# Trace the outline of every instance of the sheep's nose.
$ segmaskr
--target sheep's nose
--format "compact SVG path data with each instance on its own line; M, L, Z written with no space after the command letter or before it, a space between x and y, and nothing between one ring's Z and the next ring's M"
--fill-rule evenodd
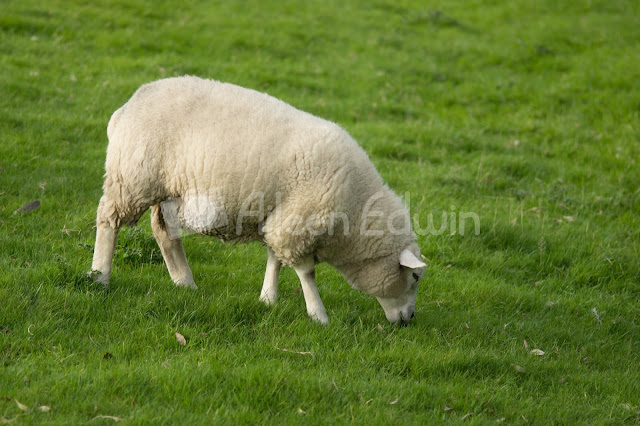
M401 316L401 324L404 326L408 325L411 319L415 316L415 312L412 312L409 318L407 319Z

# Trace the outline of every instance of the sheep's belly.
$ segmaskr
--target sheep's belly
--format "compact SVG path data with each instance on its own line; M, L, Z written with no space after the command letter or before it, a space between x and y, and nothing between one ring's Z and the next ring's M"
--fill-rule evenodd
M242 242L262 240L262 221L253 216L245 217L239 224L236 217L229 217L223 207L215 205L208 200L200 200L196 196L185 202L181 198L169 199L160 203L166 227L171 238L180 238L183 230L204 235L214 236L224 241L237 242Z

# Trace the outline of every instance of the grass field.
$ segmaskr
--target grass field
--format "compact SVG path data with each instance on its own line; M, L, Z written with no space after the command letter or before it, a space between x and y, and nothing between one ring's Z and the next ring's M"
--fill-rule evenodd
M128 424L281 423L431 424L453 422L526 424L615 424L640 422L640 2L620 0L406 1L217 2L67 1L4 0L0 6L0 424L31 422L110 424L118 420ZM392 189L410 195L411 210L425 228L431 215L438 229L442 213L476 212L481 222L480 235L445 232L420 236L419 243L429 265L419 291L416 316L408 328L389 325L375 299L351 289L333 269L321 265L317 282L332 323L325 328L309 321L297 277L290 269L282 273L279 305L268 309L258 301L266 259L265 248L256 245L228 245L194 234L184 240L199 291L174 288L151 233L148 216L120 234L109 291L86 281L93 251L95 211L100 198L108 118L143 82L184 73L213 78L265 91L300 108L339 123L360 142ZM30 214L13 214L20 206L36 199L43 204ZM178 344L175 332L185 335L186 345Z

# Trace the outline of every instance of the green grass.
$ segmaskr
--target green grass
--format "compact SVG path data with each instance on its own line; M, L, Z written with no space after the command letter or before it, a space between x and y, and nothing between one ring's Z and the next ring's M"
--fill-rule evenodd
M569 424L640 423L640 164L640 6L634 1L410 1L216 2L62 1L4 0L0 12L0 421L111 424L113 415L130 424L279 423L431 424L440 422ZM416 316L408 328L391 327L374 299L351 289L331 268L320 266L317 280L332 323L323 328L308 320L296 274L286 269L281 276L281 297L276 308L266 308L258 300L267 253L258 245L226 245L207 237L189 236L184 241L199 291L174 288L151 234L148 215L120 236L110 291L93 286L84 276L91 264L95 211L100 198L108 118L143 82L184 73L214 78L265 91L300 108L340 123L362 144L386 181L399 193L411 193L411 208L424 227L431 212L439 228L441 211L476 212L481 219L481 233L426 235L418 239L429 266L419 292ZM23 204L39 198L43 205L32 213L12 215ZM524 348L524 341L546 354L534 356ZM185 335L187 345L178 345L175 332Z

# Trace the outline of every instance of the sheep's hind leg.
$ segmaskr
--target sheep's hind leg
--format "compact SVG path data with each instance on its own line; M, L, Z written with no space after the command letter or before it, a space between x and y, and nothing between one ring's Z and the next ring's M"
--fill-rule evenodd
M309 317L318 322L324 325L328 325L329 319L319 294L315 280L315 265L312 259L308 259L296 265L293 266L300 280L305 300Z
M268 246L268 256L265 275L262 290L259 299L267 305L274 305L277 299L278 283L278 279L281 266L281 262L277 258L272 249Z
M109 214L111 209L111 205L107 199L103 195L98 206L96 240L92 264L92 268L90 275L94 281L102 284L108 287L109 283L116 240L119 228L114 228L109 220Z
M151 224L153 233L160 248L171 277L176 285L198 289L194 281L193 276L188 264L181 238L177 235L172 238L167 229L167 225L164 219L160 205L154 205L151 209Z
M113 255L114 253L118 229L115 229L108 225L102 224L98 224L97 229L95 246L92 264L92 270L90 274L94 281L102 284L108 287L111 273Z

